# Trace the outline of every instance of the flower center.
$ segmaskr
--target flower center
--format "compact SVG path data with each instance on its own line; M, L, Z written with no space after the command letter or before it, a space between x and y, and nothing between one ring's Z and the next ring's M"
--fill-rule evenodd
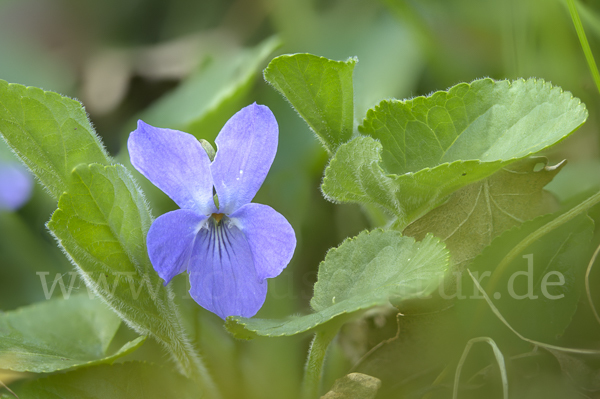
M215 219L218 224L225 215L222 213L213 213L211 216Z

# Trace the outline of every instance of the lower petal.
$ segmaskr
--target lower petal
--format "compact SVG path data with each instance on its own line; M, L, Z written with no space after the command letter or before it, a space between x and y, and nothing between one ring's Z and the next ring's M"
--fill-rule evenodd
M230 219L239 227L246 237L254 257L255 265L259 278L273 278L280 274L290 261L295 250L296 240L294 230L285 217L266 205L251 203L243 206L230 215Z
M165 285L176 275L184 272L187 268L198 233L201 228L206 222L207 217L190 210L181 209L175 211L169 212L161 216L154 221L149 230L147 237L147 242L148 252L152 265L161 278L165 280Z
M262 306L266 298L267 288L267 282L257 276L250 247L244 235L236 226L228 225L226 221L217 224L211 219L200 232L194 248L188 269L190 275L191 295L199 305L212 312L224 319L229 316L253 317Z

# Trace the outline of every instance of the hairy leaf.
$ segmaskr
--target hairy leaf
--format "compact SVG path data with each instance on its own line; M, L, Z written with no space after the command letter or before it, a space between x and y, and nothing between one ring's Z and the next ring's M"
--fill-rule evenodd
M337 317L389 303L430 294L434 290L446 271L448 260L448 253L443 244L436 238L429 236L419 243L394 231L375 230L371 232L363 232L356 237L345 241L337 248L330 250L321 264L311 303L314 313L282 320L250 319L230 316L227 320L227 328L238 338L251 338L257 336L275 336L292 335L312 329Z
M68 188L72 170L78 165L91 163L110 164L110 159L91 126L84 108L78 101L33 87L25 87L0 80L0 134L19 157L33 172L56 200Z
M92 300L86 295L77 295L65 300L52 300L35 304L13 311L0 314L0 368L23 372L27 371L41 373L51 372L112 361L134 350L142 344L146 337L141 337L126 344L115 353L109 354L108 348L121 323L117 315L99 300Z
M160 279L152 268L146 252L145 238L152 219L142 194L125 168L121 166L104 166L111 161L91 127L81 103L53 93L0 81L0 133L17 156L30 167L52 195L59 200L59 208L48 223L49 228L88 286L124 320L140 334L153 336L169 350L184 374L207 375L198 357L192 349L179 320L179 313L174 304L170 288L163 287ZM210 390L214 389L206 378L204 384Z
M543 150L567 137L585 121L588 115L585 106L570 94L541 80L532 79L511 82L484 79L457 85L448 91L404 101L386 100L370 111L359 130L367 137L358 137L340 147L325 172L322 190L329 199L335 201L370 203L379 205L398 218L397 226L402 228L422 216L445 200L451 194L460 188L489 176L508 164Z
M113 308L129 325L141 334L153 336L173 352L188 373L193 366L185 356L188 343L179 320L170 289L166 287L153 269L146 251L145 238L151 223L151 216L141 193L125 168L119 165L107 166L93 164L77 167L73 172L72 183L68 191L61 196L57 209L48 223L48 227L75 265L88 286Z
M332 155L338 146L351 138L354 124L353 115L353 90L352 75L357 59L351 58L345 62L335 61L309 54L295 54L293 55L283 55L273 59L264 71L264 77L270 84L286 98L316 134L328 152Z

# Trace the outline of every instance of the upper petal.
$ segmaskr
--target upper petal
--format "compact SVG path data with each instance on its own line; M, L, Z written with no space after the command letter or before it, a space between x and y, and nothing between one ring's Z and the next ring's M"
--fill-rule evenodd
M296 244L295 232L285 217L266 205L251 203L243 206L230 216L231 221L241 229L245 236L252 252L255 266L259 278L272 278L280 274L290 261L293 255Z
M192 210L180 209L162 215L154 221L149 230L147 237L147 242L148 252L152 265L162 279L167 283L176 275L184 272L187 268L192 254L192 250L202 226L206 223L207 216L201 215Z
M33 187L33 178L27 170L19 164L15 162L8 163L0 163L0 210L4 209L14 211L21 207L30 198Z
M153 127L139 120L137 129L132 132L128 140L128 147L132 165L154 184L172 198L183 209L195 209L204 214L209 214L215 211L213 196L213 185L210 170L210 161L205 151L198 140L192 135L174 130Z
M266 300L267 284L266 280L259 278L256 273L250 248L242 232L236 227L222 223L217 226L213 221L209 221L201 231L194 247L188 270L190 275L191 295L198 304L224 319L228 316L252 317L256 314Z
M270 168L276 153L278 141L278 127L274 116L268 107L254 103L237 112L224 126L215 141L218 148L215 159L211 166L212 175L220 206L219 211L227 214L231 213L243 205L250 202L261 186Z

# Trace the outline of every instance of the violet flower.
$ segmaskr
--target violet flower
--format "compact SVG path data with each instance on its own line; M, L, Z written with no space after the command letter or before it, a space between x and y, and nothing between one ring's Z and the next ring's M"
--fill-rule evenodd
M268 107L255 103L242 109L227 122L216 139L217 151L213 163L200 143L194 136L178 131L153 127L141 121L128 139L128 148L133 166L183 208L167 213L154 220L147 237L148 253L153 266L166 284L176 275L187 270L190 276L190 294L199 305L223 318L233 315L250 317L256 314L266 299L267 279L279 275L292 258L296 243L294 230L285 218L269 206L250 203L262 184L275 157L278 140L278 127L274 116ZM214 199L214 191L217 196L217 206Z
M15 211L25 204L31 196L34 182L32 177L26 169L17 162L4 162L0 161L0 210L4 210Z

